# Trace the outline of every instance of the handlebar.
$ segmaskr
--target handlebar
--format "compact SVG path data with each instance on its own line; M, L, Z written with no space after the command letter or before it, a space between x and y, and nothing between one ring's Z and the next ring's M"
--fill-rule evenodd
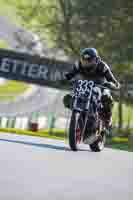
M107 81L102 84L96 84L94 80L94 84L94 85L102 89L108 89L115 90L119 90L120 88L120 86L117 87L113 82L107 82ZM74 82L78 80L73 79L75 80L71 79L73 80L69 80L69 82L71 82L72 84L76 83ZM59 80L62 82L63 81L64 82L68 81L66 79ZM87 80L90 81L91 81L91 80ZM92 81L92 82L93 82L93 81Z
M108 88L113 90L117 90L121 89L114 84L115 83L109 82L104 82L103 85L96 84L96 86L97 86L104 89L108 89Z
M94 82L94 87L95 86L98 87L102 89L108 89L115 90L119 90L120 88L116 86L113 82L107 82L107 81L102 84L99 84L95 83L96 82L94 81L91 82ZM75 81L78 81L76 80L71 80L71 82L73 85ZM90 83L91 81L91 80L88 80Z

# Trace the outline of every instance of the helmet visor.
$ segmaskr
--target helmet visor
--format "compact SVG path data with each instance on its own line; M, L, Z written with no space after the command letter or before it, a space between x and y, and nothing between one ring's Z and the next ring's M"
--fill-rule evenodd
M81 56L82 59L87 61L90 62L92 62L90 61L94 59L95 58L87 54L85 54Z
M94 65L95 63L96 65L96 59L91 57L86 57L88 56L84 57L82 55L81 59L81 63L83 67L89 67Z

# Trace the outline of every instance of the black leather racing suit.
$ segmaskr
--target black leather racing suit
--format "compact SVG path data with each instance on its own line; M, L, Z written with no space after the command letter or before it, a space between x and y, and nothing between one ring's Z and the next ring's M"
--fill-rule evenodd
M82 66L80 62L75 63L73 66L72 70L67 73L66 76L67 80L71 80L75 75L79 74L82 78L82 79L87 80L92 80L96 82L94 83L101 84L105 82L105 81L112 82L116 84L118 83L113 74L111 71L110 67L104 62L101 60L99 60L95 69L96 70L92 70L82 67ZM110 92L109 91L109 95L106 95L106 94L103 89L102 96L101 100L103 105L103 109L101 112L103 117L107 123L110 121L112 114L113 99ZM64 105L68 105L67 98L67 94L64 98L63 103L64 101Z

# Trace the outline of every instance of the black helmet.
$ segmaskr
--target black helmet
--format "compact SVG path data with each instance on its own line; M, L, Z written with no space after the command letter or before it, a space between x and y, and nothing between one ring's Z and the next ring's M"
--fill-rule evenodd
M85 59L92 59L97 57L98 55L97 50L94 48L83 48L85 49L81 50L80 56Z

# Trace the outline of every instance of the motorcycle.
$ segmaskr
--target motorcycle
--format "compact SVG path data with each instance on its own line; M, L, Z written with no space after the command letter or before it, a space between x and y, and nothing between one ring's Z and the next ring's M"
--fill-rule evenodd
M80 148L80 143L88 144L90 148L93 152L99 152L103 150L104 148L106 137L105 132L106 132L104 120L100 117L99 110L101 108L102 104L100 100L101 98L101 89L107 89L108 84L102 85L96 85L94 81L82 80L75 80L74 83L73 88L72 103L71 107L72 111L69 127L69 145L71 149L71 150L76 151Z

